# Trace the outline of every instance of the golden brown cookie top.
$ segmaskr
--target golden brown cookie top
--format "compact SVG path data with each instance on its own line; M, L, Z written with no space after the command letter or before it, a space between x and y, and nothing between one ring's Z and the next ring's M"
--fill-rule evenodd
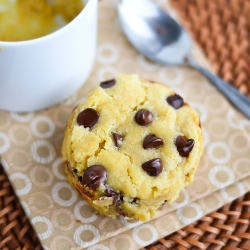
M144 80L140 80L137 75L121 75L117 78L102 83L90 93L85 101L77 106L73 112L66 129L63 147L63 158L69 161L70 165L81 174L90 166L102 166L107 172L105 183L115 190L119 190L126 196L147 200L163 197L172 192L172 186L182 188L191 181L198 164L202 151L202 138L199 117L195 111L184 102L182 98L167 87L158 83L154 83Z

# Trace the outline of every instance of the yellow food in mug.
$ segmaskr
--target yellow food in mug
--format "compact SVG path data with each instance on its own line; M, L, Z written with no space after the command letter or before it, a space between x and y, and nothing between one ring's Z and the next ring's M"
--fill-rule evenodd
M28 40L44 36L53 32L57 30L71 21L80 13L84 6L81 0L0 0L0 41L21 41Z

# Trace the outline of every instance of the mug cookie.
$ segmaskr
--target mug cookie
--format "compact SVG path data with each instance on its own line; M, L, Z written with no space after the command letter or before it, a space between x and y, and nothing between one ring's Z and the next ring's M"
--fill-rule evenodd
M171 202L177 199L181 190L193 180L202 152L202 136L199 116L188 104L184 102L182 97L164 85L140 79L137 75L121 75L114 79L103 82L98 87L91 91L86 100L75 108L70 118L66 129L63 143L62 152L68 178L73 187L77 189L84 199L101 214L114 218L120 214L127 219L138 219L145 221L155 217L162 205L166 202Z

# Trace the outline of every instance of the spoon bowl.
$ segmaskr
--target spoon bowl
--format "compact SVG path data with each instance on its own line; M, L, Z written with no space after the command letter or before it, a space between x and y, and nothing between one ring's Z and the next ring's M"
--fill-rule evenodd
M196 69L202 73L207 79L211 81L224 96L237 108L250 119L250 99L241 93L231 85L225 82L220 78L198 64L191 58L191 49L192 42L190 36L181 25L180 25L169 15L156 4L149 0L120 0L118 3L117 8L121 25L124 32L131 44L143 55L156 63L168 65L185 65Z
M124 1L120 1L118 8L119 15L122 27L129 40L138 51L153 61L162 64L168 64L172 65L177 64L185 64L185 58L190 57L191 45L191 39L185 30L172 18L168 15L159 7L150 1L144 0L126 0Z

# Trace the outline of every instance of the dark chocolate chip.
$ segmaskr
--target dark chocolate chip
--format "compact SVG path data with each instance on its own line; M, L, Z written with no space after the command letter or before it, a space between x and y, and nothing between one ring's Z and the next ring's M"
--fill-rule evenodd
M184 102L182 97L178 95L173 95L168 97L167 97L166 101L167 99L167 101L173 108L178 109L183 106Z
M162 161L160 158L157 158L153 159L142 164L142 166L143 170L147 172L149 174L147 175L154 176L158 176L162 171L163 170Z
M116 80L114 79L110 79L112 80L109 80L101 82L100 86L104 89L110 88L114 86L116 84Z
M82 184L85 185L86 185L95 191L101 184L105 184L107 180L108 176L108 172L107 171L103 166L99 165L92 165L86 169L83 175Z
M146 126L150 124L153 120L153 116L152 112L148 111L150 110L144 109L142 109L138 111L135 116L135 120L138 124L142 126Z
M193 139L188 139L184 136L178 136L176 139L175 144L177 148L177 150L182 157L188 157L193 147L195 142L194 141Z
M83 177L82 176L78 176L78 180L81 184L82 183Z
M108 197L112 197L113 199L113 204L116 204L117 201L120 197L120 193L111 188L112 187L107 186L105 190L105 195Z
M164 142L163 141L161 138L157 137L153 134L150 134L146 136L143 142L143 148L146 149L153 148L155 149L163 145Z
M108 185L105 190L105 193L107 197L114 197L114 196L118 197L119 193L110 187Z
M87 127L91 129L99 120L100 115L99 114L95 109L91 108L88 108L79 113L77 118L77 122L79 125L84 127L87 128Z
M124 139L124 136L120 134L113 132L112 133L115 145L117 148L120 148L121 144Z

